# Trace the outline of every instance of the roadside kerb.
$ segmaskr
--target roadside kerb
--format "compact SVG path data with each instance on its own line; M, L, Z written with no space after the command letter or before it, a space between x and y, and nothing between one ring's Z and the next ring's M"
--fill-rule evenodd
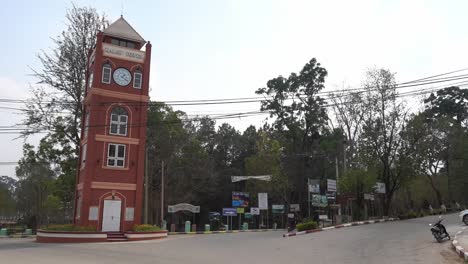
M259 232L278 231L284 231L284 229L260 229L258 230L244 230L216 231L207 231L187 232L170 232L167 234L172 235L191 235L210 234L219 234L234 233L253 232Z
M462 234L466 236L468 236L468 234L467 233L463 234L465 231L467 228L468 227L464 227L456 233L452 242L452 245L457 254L466 261L468 261L468 248L466 248L462 247L458 241L457 237L458 237Z
M390 218L386 219L372 220L365 221L361 221L343 224L327 227L309 230L302 231L298 232L283 234L283 237L288 237L302 235L323 231L353 226L364 225L369 224L380 223L400 220L397 218Z

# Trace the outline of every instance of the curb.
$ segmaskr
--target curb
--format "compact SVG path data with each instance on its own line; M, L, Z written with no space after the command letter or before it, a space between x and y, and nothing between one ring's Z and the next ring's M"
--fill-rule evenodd
M11 235L7 236L0 236L0 240L5 239L14 239L31 238L36 238L36 235Z
M323 231L334 229L342 228L346 227L362 225L380 223L394 221L400 220L397 218L389 218L387 219L371 220L365 221L361 221L343 224L327 227L309 230L302 231L298 232L283 234L283 237L289 237L301 235Z
M457 238L457 236L463 233L465 229L467 229L468 227L464 227L456 233L452 242L452 246L458 255L466 261L468 261L468 249L464 249L463 247L459 245Z
M172 235L192 235L211 234L221 234L234 233L253 232L259 232L278 231L284 231L284 229L260 229L258 230L241 230L221 231L207 231L187 232L170 232L167 234Z

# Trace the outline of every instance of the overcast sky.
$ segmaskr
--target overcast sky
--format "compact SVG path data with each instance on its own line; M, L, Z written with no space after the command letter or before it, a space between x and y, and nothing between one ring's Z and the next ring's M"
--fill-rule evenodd
M268 80L279 75L286 76L301 69L311 58L315 57L330 72L326 82L327 91L344 86L360 87L366 68L374 66L387 68L397 73L397 81L401 82L468 67L467 1L424 1L420 0L402 1L314 1L232 0L154 1L121 0L109 1L75 1L77 6L90 5L106 15L111 22L117 19L123 10L124 17L146 40L150 40L153 45L151 79L151 99L161 101L245 97L253 97L256 89L264 86ZM66 11L71 5L71 1L31 1L16 0L3 2L0 11L0 19L2 40L0 44L1 57L0 64L0 98L25 99L29 97L29 85L36 82L29 67L41 69L35 56L41 50L48 50L54 46L50 39L66 28L64 18ZM258 103L233 105L192 107L180 108L191 114L209 114L254 111L259 109ZM20 160L23 140L13 140L17 135L0 134L0 162ZM0 108L0 126L14 125L22 120L16 111ZM228 121L242 132L248 124L261 125L262 117L241 118ZM14 176L14 165L0 165L0 175ZM0 103L0 107L20 107L12 104Z

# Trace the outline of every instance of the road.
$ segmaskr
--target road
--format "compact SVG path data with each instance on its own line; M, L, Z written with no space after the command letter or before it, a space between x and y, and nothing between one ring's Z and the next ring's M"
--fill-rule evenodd
M114 264L125 263L154 263L169 264L194 263L198 264L259 263L273 264L278 263L360 263L463 263L452 250L448 241L441 244L434 242L427 225L438 217L432 216L423 218L401 221L350 227L293 237L283 238L281 232L242 233L204 235L172 236L164 240L118 243L68 244L42 244L22 239L0 239L0 263L45 263L50 264L61 263L110 263ZM444 216L448 231L452 234L462 228L456 214Z

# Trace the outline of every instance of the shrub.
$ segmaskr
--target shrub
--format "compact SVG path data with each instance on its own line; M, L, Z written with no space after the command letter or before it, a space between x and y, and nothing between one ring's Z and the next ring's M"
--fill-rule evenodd
M139 225L137 224L133 226L133 231L136 232L150 232L161 231L161 229L160 227L147 224L141 224Z
M413 218L417 218L418 216L418 214L417 213L413 211L409 211L407 215L408 220L409 219Z
M63 231L82 232L94 232L96 231L96 227L92 226L78 226L70 224L65 224L57 225L59 224L55 224L53 225L49 225L41 228L44 230L53 231Z
M313 221L309 221L301 223L300 223L296 225L297 230L300 231L308 230L317 229L318 225L317 222Z

